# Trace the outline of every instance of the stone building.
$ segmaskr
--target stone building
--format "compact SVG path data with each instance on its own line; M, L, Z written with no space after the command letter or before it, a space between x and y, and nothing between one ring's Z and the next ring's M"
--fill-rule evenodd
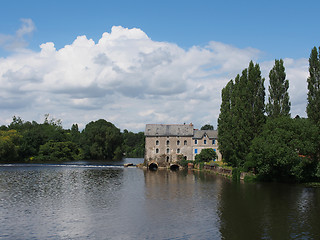
M202 149L211 148L217 153L219 162L222 158L218 149L217 130L195 130L193 124L147 124L145 131L145 160L148 166L153 163L160 167L167 167L177 163L182 156L188 160L194 160L196 155L200 153Z

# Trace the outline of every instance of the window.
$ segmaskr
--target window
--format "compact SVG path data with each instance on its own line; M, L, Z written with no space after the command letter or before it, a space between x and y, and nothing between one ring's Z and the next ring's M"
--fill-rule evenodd
M196 155L198 153L198 149L195 149L194 152Z
M159 141L157 139L156 141L156 145L159 145Z
M167 151L168 154L170 151L170 149L168 147L166 151Z
M187 140L185 140L184 143L184 145L187 145Z
M159 153L159 149L157 147L156 152L157 153Z
M207 144L207 140L204 140L204 144Z
M170 141L168 139L166 142L166 145L169 145Z
M213 139L212 142L213 146L215 143L215 139Z
M177 145L180 145L180 141L178 139L177 141Z
M195 144L197 144L197 140L195 140Z
M178 155L180 153L180 149L178 147L177 151Z

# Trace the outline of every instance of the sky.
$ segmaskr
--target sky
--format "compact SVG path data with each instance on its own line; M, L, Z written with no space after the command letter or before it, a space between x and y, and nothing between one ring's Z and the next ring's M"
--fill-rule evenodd
M13 0L1 2L0 27L0 125L9 125L13 116L19 116L25 121L44 122L44 114L50 114L51 118L60 119L64 128L68 129L76 122L82 130L89 121L104 119L112 123L122 130L126 129L133 132L144 131L145 125L153 123L174 124L193 123L196 129L208 123L217 128L217 121L220 110L222 88L246 68L251 60L259 64L265 81L267 102L269 74L275 59L283 59L290 85L291 115L306 117L308 60L312 48L320 45L319 17L320 2L316 0L296 1L279 0L259 1L201 1L175 0L149 1L141 0L131 1L127 0L107 1L94 0L88 1L80 0L74 1Z

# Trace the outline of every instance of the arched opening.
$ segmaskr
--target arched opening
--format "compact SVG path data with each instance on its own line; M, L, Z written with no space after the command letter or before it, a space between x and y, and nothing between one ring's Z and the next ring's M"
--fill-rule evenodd
M155 171L158 169L158 165L155 163L151 163L148 168L150 169L148 170Z
M170 170L175 171L179 170L179 165L174 164L170 166Z

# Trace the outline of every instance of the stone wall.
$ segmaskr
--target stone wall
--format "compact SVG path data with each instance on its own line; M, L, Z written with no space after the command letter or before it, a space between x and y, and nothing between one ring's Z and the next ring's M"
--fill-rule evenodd
M166 137L160 136L156 136L154 137L146 137L146 141L145 158L147 162L155 161L161 163L161 165L168 163L167 165L178 161L178 156L181 155L186 156L188 160L192 159L192 137L176 136L170 136Z

